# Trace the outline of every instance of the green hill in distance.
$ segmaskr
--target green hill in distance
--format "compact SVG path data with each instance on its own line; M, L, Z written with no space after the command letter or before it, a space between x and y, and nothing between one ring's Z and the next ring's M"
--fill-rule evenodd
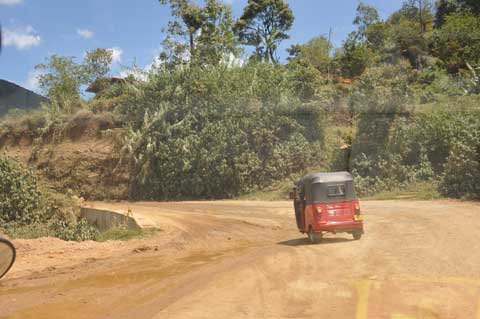
M0 116L7 114L9 110L14 109L20 109L25 110L38 108L42 102L48 102L48 99L34 92L20 86L14 83L4 80L0 79Z

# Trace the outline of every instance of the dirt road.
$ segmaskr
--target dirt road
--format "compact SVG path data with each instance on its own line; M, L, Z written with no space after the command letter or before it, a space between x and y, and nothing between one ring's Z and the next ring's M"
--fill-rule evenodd
M465 318L480 319L480 204L449 201L363 201L363 211L366 216L366 235L359 241L352 241L350 235L328 235L320 245L310 245L304 236L296 231L290 203L278 202L221 201L217 202L159 203L130 203L133 213L149 219L163 230L150 238L125 242L89 243L67 243L51 239L15 242L19 247L19 259L9 276L0 282L0 318L359 318ZM122 208L127 204L91 203L97 207Z

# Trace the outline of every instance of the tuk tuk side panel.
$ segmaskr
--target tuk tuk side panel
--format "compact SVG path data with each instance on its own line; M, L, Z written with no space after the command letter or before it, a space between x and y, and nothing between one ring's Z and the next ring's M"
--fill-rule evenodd
M308 232L309 231L309 227L312 226L314 229L315 231L315 226L316 224L314 214L314 209L312 204L310 204L306 206L305 211L305 215L304 232Z
M301 204L300 201L296 200L294 200L295 220L296 218L297 228L301 231L302 231L304 227L304 222L303 209Z
M305 199L304 220L304 227L303 232L308 232L309 225L311 224L311 186L308 177L305 181L304 185L303 185L305 193Z
M297 183L294 189L294 204L295 214L297 225L298 230L301 232L305 232L305 225L307 224L305 212L306 210L306 193L305 184L303 183Z

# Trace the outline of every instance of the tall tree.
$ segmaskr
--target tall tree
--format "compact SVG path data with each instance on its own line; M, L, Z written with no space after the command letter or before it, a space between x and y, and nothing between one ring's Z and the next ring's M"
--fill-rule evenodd
M47 58L45 63L36 65L35 68L40 71L38 79L40 89L49 97L52 102L55 101L60 103L76 101L80 100L80 86L86 82L86 78L83 67L75 62L74 58L65 56L52 55L51 57Z
M110 66L112 62L113 58L113 53L111 49L99 48L91 51L87 51L85 54L83 65L84 68L89 81L93 81L106 75L110 72Z
M323 36L318 36L313 38L304 44L293 45L287 50L289 54L287 68L288 66L290 77L288 81L295 92L302 101L310 101L324 84L324 80L329 79L330 63L330 52L332 47L327 39Z
M431 1L427 0L408 0L403 3L402 8L390 16L387 21L388 27L388 39L387 46L390 53L390 59L401 57L408 59L412 67L419 69L425 65L429 46L429 38L433 25L434 20L433 15L433 7Z
M461 69L467 69L467 63L475 66L480 65L480 17L475 16L470 13L455 13L447 16L445 22L441 28L434 31L432 39L432 48L433 54L442 60L448 71L454 73Z
M167 35L163 43L164 51L161 57L175 64L187 60L204 63L212 64L216 64L226 56L238 53L237 42L233 30L233 20L230 6L224 4L218 0L206 0L205 6L201 6L190 0L159 0L161 4L169 4L171 9L174 20L168 23Z
M416 7L418 11L418 20L421 29L424 33L427 29L427 25L432 23L433 22L432 17L432 9L433 7L431 2L427 0L410 0L410 5Z
M206 0L206 4L203 10L203 23L201 29L201 33L198 38L198 55L202 62L207 64L216 65L221 61L231 57L229 55L237 56L239 52L238 46L238 42L235 36L233 29L234 22L232 16L231 7L222 3L217 0Z
M432 26L434 21L433 12L433 3L429 0L408 0L403 3L402 8L391 16L389 20L395 24L399 23L401 19L406 19L412 21L416 21L418 24L420 32L424 33Z
M168 50L172 51L171 55L179 57L187 48L191 59L195 54L195 41L203 22L203 16L201 7L195 3L188 0L159 0L160 4L165 5L170 5L172 15L176 19L172 21L169 21L167 29L168 33L164 43ZM177 38L184 38L185 36L188 40L188 45L187 45Z
M466 13L468 12L476 16L480 15L480 1L476 0L437 0L436 5L435 24L437 28L441 27L445 22L447 16L456 13L464 12Z
M406 20L416 22L418 26L419 31L423 33L429 29L433 26L434 19L433 12L433 3L429 0L408 0L403 3L402 8L391 15L388 20L392 24L399 24L402 20Z
M365 37L369 26L380 21L380 18L377 9L374 7L364 3L365 2L360 2L357 8L357 13L355 18L352 24L358 25L358 31L359 35Z
M256 57L267 62L277 62L276 52L281 41L289 38L288 32L292 27L294 20L294 15L288 4L283 0L249 0L247 6L245 7L242 15L236 24L235 29L241 42L247 45L255 46Z
M416 21L406 19L402 19L399 23L392 25L389 30L389 39L391 43L390 53L391 51L391 57L400 56L409 60L412 67L419 70L424 64L424 58L428 53L428 43L423 33L422 34Z
M473 14L477 16L480 15L480 1L476 0L459 0L460 3L465 10L468 10Z
M369 48L365 42L361 42L356 39L357 38L356 33L353 32L352 31L344 42L342 49L337 51L334 58L334 62L338 65L338 68L343 77L352 78L360 76L365 70L372 62L374 56L374 52Z
M444 24L446 16L455 12L459 9L457 0L437 0L436 5L435 21L435 25L438 29L439 28Z
M361 40L365 41L368 47L378 51L380 50L384 43L386 30L385 23L380 20L380 17L376 8L367 4L360 2L357 8L357 12L353 24L358 26L358 30L354 33L357 40Z
M330 62L330 53L332 46L324 36L319 36L311 39L305 44L297 45L293 45L287 50L291 56L287 59L292 63L299 63L305 65L310 65L322 73L327 73L328 66Z

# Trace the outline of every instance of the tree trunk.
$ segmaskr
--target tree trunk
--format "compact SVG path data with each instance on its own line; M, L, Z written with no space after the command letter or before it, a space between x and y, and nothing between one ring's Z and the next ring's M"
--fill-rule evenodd
M419 16L421 31L423 34L426 30L426 23L424 22L423 11L423 1L421 0L419 0Z
M277 62L275 56L275 51L271 48L269 48L270 61L275 64Z
M193 32L189 32L190 48L190 59L193 60L194 58L195 45L194 40L194 36Z

